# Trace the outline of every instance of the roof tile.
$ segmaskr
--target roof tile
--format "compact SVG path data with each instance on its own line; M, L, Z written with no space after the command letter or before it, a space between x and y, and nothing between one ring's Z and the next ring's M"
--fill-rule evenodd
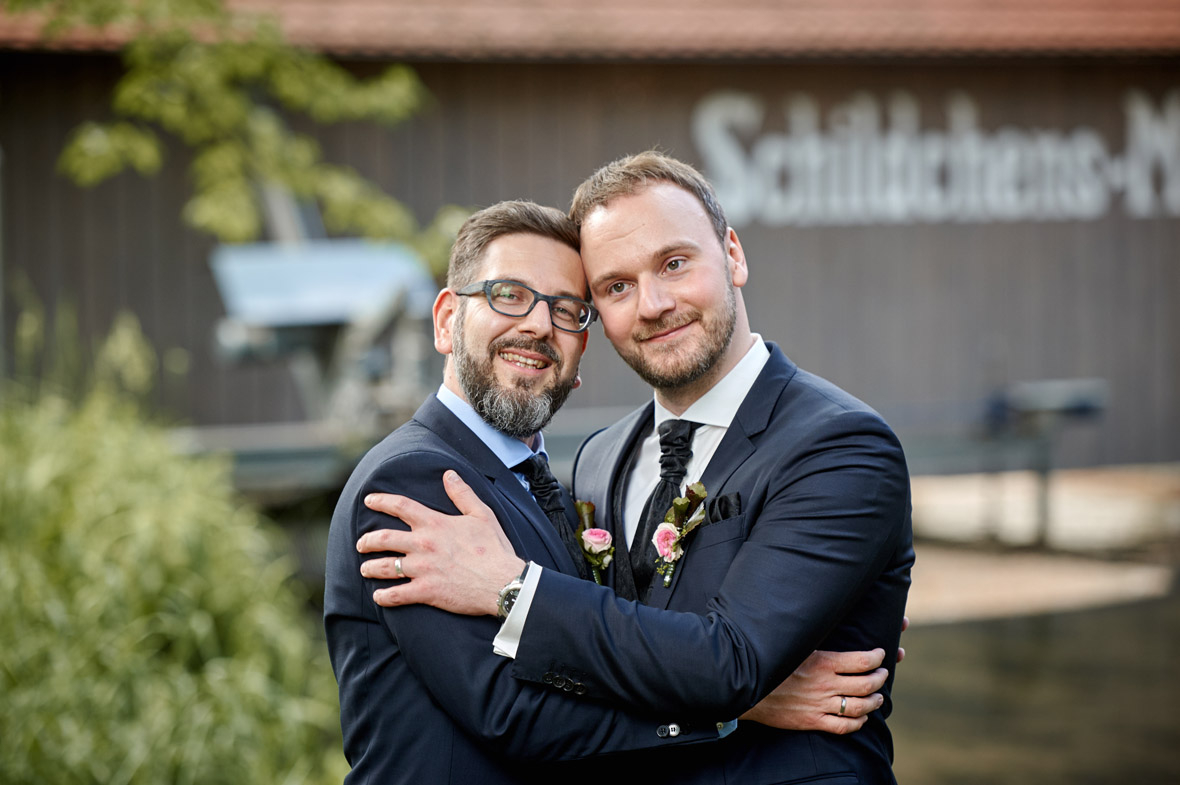
M276 14L291 41L336 55L476 59L720 59L858 55L1180 53L1180 2L1170 0L778 0L643 0L429 0L228 0L232 6L244 11ZM0 47L42 48L37 24L0 15ZM67 33L49 48L114 49L121 43L117 31Z

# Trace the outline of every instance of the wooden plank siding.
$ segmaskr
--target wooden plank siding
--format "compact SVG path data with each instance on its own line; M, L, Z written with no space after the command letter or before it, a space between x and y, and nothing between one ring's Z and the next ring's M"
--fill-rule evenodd
M85 344L105 334L118 310L131 310L158 351L179 346L189 353L190 367L185 381L161 377L159 400L172 415L197 423L238 423L278 421L300 417L295 391L285 368L226 368L212 354L212 325L224 312L207 263L212 243L183 225L179 216L185 199L186 153L174 145L168 150L164 169L154 179L126 173L93 189L80 189L56 171L56 160L71 130L84 120L109 116L110 91L119 72L118 60L107 56L62 56L0 53L0 147L4 154L4 266L9 286L14 275L25 275L45 304L69 303L76 309ZM5 340L11 341L15 307L10 301L6 308ZM4 353L11 364L10 345Z
M1175 307L1180 299L1180 217L1131 218L1118 195L1098 219L771 227L759 222L737 227L752 268L744 294L754 327L800 363L869 401L904 432L944 429L979 419L986 395L1012 380L1099 376L1111 382L1110 410L1098 424L1073 427L1064 434L1061 456L1070 466L1180 459L1180 327ZM931 61L680 65L420 63L416 66L435 100L423 114L395 130L355 124L316 130L328 158L355 167L411 206L424 221L444 202L481 206L501 199L525 197L565 207L575 186L600 163L654 145L696 164L705 163L691 131L694 106L715 90L739 90L758 96L767 108L764 130L784 130L783 99L796 91L815 97L822 113L861 90L881 99L901 88L919 99L923 128L946 129L945 100L952 91L965 91L977 103L981 130L1095 128L1113 152L1125 148L1123 98L1128 89L1144 90L1157 105L1167 90L1180 89L1180 61L1108 60ZM167 168L155 180L126 175L90 191L80 191L54 172L54 161L68 130L85 117L102 116L119 64L106 56L0 54L0 144L4 152L4 269L26 273L46 300L73 297L87 332L102 332L118 308L135 310L156 345L188 348L193 364L186 384L163 392L161 400L186 419L205 424L280 421L301 416L292 385L283 370L224 368L211 356L211 327L223 312L206 265L212 243L180 225L185 155L171 149ZM583 367L584 384L569 406L623 406L644 400L644 386L620 363L596 326Z

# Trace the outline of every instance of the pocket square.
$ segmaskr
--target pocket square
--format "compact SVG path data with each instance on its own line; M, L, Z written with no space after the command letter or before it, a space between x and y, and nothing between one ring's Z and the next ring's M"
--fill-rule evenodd
M741 513L741 498L739 492L734 492L718 497L706 499L706 519L703 525L735 517Z

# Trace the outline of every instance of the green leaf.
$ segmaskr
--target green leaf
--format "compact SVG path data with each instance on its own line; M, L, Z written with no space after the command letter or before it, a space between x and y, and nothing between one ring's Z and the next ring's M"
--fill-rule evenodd
M220 180L210 187L197 192L183 208L183 218L193 227L218 237L223 242L249 242L257 237L261 228L261 215L255 192L246 180Z
M130 167L145 175L155 174L162 164L162 152L158 138L151 130L123 122L113 124L85 123L73 133L58 161L58 168L82 186L92 186Z
M0 0L9 13L39 13L52 34L79 26L107 28L129 37L121 55L126 69L112 94L113 123L86 122L72 134L59 160L59 168L81 186L93 186L131 167L142 174L155 174L162 164L162 144L156 132L174 137L192 150L191 177L193 191L182 212L190 226L230 243L256 240L264 226L256 189L261 182L283 186L302 199L319 199L326 227L332 232L403 241L420 251L441 279L457 227L470 211L443 207L424 231L406 207L353 170L323 162L319 145L311 137L292 132L288 113L304 113L317 123L370 122L393 125L404 121L427 104L428 94L412 69L398 64L364 80L324 56L290 45L272 18L227 10L221 0Z

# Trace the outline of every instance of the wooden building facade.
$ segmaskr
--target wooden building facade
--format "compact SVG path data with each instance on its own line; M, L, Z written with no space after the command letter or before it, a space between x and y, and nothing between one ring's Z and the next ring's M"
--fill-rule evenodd
M744 292L753 327L798 362L870 402L905 435L960 430L981 424L989 396L1012 382L1081 377L1106 379L1111 397L1100 421L1063 430L1058 456L1071 466L1180 460L1180 48L1159 52L1013 54L948 52L814 55L695 57L419 56L411 61L433 97L432 108L394 131L355 124L315 130L329 159L353 166L427 218L444 202L479 206L510 197L566 206L576 185L596 167L621 155L656 147L698 165L716 185L750 262L751 278ZM104 116L120 62L108 53L0 51L0 131L4 288L24 276L44 302L73 301L87 335L102 334L120 308L134 311L157 348L185 348L191 363L184 383L163 379L162 401L182 418L201 424L280 422L303 416L284 369L227 367L213 357L211 329L224 311L207 265L213 244L180 225L185 155L177 149L157 178L125 177L82 191L54 171L68 131L84 119ZM571 399L565 421L642 402L646 394L595 327L583 366L584 385ZM10 358L15 310L10 297L3 313L5 356ZM349 59L362 72L375 64Z

